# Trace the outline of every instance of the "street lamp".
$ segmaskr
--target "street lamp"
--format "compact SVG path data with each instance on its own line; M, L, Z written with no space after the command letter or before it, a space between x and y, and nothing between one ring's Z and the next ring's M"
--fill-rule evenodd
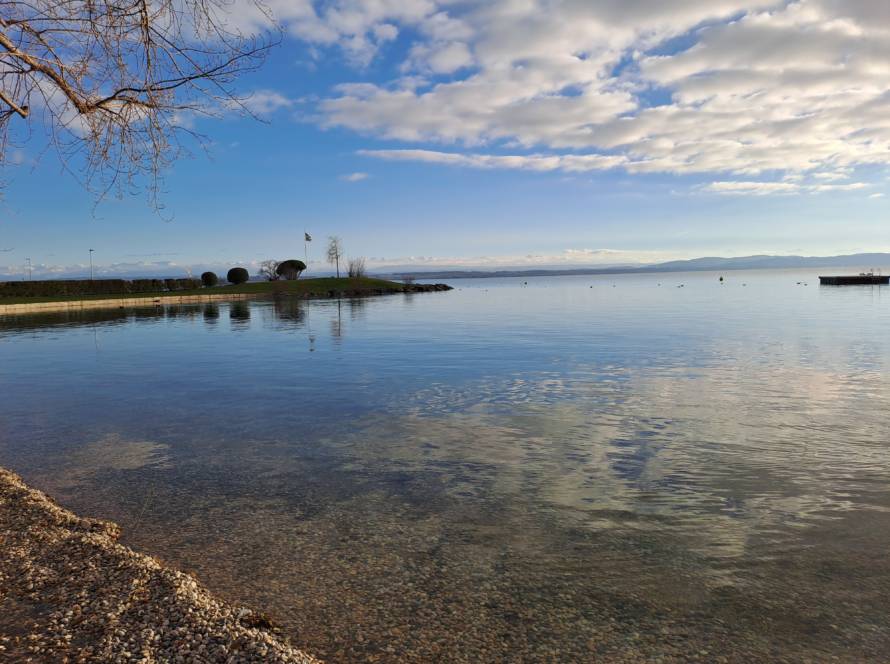
M26 258L28 265L29 277L29 281L33 280L32 279L32 267L31 260L30 258Z
M90 265L90 281L94 280L93 279L93 269L92 258L92 254L95 250L91 248L89 249Z

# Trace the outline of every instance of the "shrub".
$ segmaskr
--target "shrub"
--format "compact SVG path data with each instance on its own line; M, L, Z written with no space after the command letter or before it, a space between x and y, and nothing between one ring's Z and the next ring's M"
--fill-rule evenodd
M353 258L348 261L348 277L364 277L366 274L365 257L359 257L357 258Z
M92 295L111 295L153 293L168 291L192 290L200 287L201 282L196 279L138 279L130 280L112 279L88 280L61 280L10 282L0 282L0 299L7 297L42 297Z
M229 270L227 274L227 281L232 284L237 285L245 283L249 280L249 273L244 267L236 267Z
M180 278L178 279L169 279L165 280L168 290L174 291L185 290L195 290L200 288L202 283L199 279L193 278Z
M289 259L278 264L276 270L276 274L288 280L294 280L298 279L300 275L307 267L304 262L296 259Z
M0 282L0 298L9 297L37 297L70 296L93 294L125 294L131 291L130 282L120 279L111 279L91 280L83 279L81 280L57 280L10 282Z
M165 284L163 280L157 279L135 279L130 281L130 293L143 293L160 292L165 289Z
M217 285L219 281L218 276L213 272L209 271L205 272L201 275L201 282L204 287L213 287Z

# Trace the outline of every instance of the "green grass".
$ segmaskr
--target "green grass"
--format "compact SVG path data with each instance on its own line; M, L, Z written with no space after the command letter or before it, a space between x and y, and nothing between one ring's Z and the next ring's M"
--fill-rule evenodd
M250 282L239 285L231 285L191 290L140 293L60 296L36 297L20 297L0 298L0 305L88 300L148 298L171 296L243 294L258 296L282 293L310 296L325 296L330 291L372 291L381 289L390 292L400 291L405 287L401 283L366 277L354 278L340 277L302 279L294 281L260 282Z

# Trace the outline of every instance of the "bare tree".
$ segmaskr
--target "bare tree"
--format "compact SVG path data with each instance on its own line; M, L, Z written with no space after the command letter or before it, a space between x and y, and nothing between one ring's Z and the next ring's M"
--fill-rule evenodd
M350 258L348 264L348 277L362 277L366 276L366 262L364 257Z
M343 255L342 240L337 236L331 236L328 238L327 253L327 259L329 263L336 265L336 273L338 279L340 277L339 270L339 261Z
M0 163L12 144L42 130L70 173L83 172L82 182L100 196L139 187L146 176L152 201L157 205L161 171L183 152L182 135L197 136L188 126L193 114L211 114L222 109L247 109L231 88L236 76L259 66L272 42L267 33L258 36L241 33L227 12L233 6L231 0L0 0ZM256 6L268 17L263 6Z
M277 281L280 276L278 273L279 262L275 260L265 260L260 263L260 267L257 275L269 281Z

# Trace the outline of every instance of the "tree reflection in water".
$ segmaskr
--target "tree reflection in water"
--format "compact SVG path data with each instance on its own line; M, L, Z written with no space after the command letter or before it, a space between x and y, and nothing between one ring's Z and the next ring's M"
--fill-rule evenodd
M250 303L247 301L235 301L230 304L229 309L229 316L232 330L242 330L248 328L251 315L250 310Z
M305 310L303 304L299 299L290 297L275 297L273 305L274 315L276 319L290 327L300 327L304 325L306 317Z
M220 312L219 305L215 303L206 303L203 308L203 317L206 324L211 325L215 325L220 317Z

